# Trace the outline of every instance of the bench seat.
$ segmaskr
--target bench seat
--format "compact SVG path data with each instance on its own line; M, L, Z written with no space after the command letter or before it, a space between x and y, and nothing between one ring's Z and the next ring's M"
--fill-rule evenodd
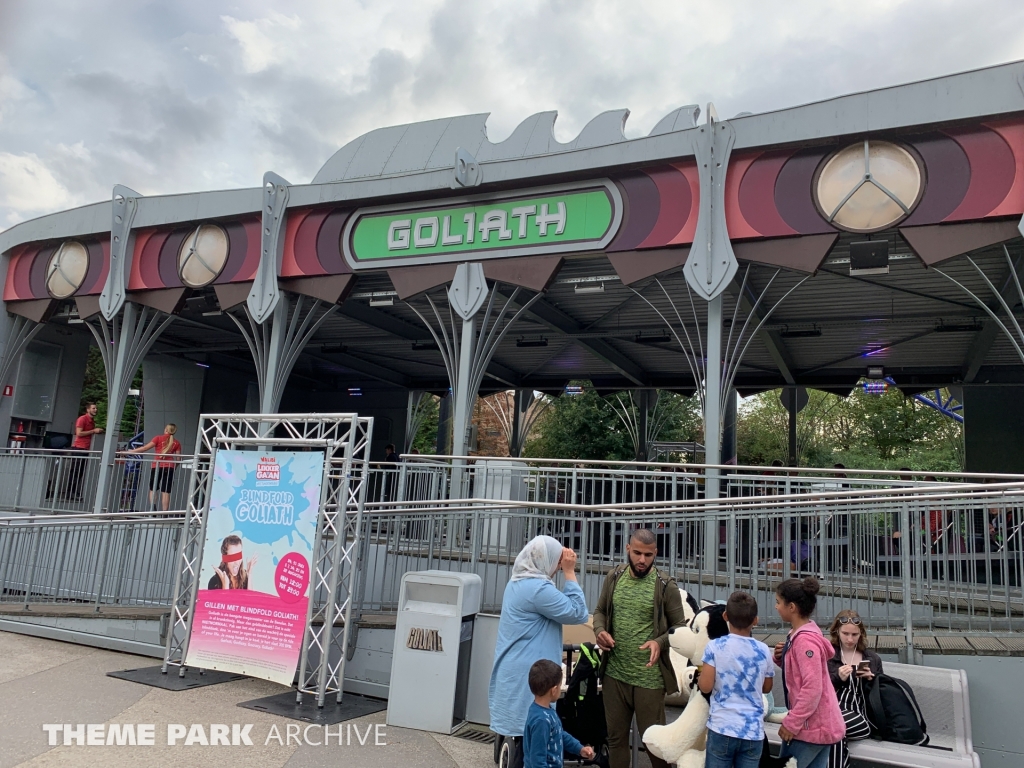
M896 766L900 768L981 768L980 757L973 751L967 678L965 671L885 662L884 667L886 674L905 680L913 690L927 725L930 746L912 746L868 739L848 742L852 760L879 765ZM770 743L777 747L780 743L777 724L765 723L765 730Z

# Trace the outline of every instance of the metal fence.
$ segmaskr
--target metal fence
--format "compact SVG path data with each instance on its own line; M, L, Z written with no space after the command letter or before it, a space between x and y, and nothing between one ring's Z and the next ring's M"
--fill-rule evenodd
M434 458L373 467L361 526L354 608L359 614L395 611L402 574L411 570L436 569L478 572L484 581L484 611L498 611L515 556L530 537L544 532L579 552L579 578L593 610L607 569L624 560L629 533L640 526L654 530L659 547L658 566L701 599L723 599L735 588L757 595L764 625L776 625L772 593L780 579L815 574L822 582L818 619L823 622L841 608L856 608L873 629L911 635L918 630L1003 632L1024 630L1024 478L958 474L925 480L907 473L818 470L773 470L720 467L722 497L704 499L708 468L702 466L573 463L482 460L453 469L453 461ZM81 602L170 605L174 555L183 518L136 511L148 503L148 466L136 469L133 502L105 515L14 517L0 520L0 599L9 602ZM173 482L186 484L188 472L180 465Z
M96 492L100 454L96 451L62 450L19 448L0 448L0 509L16 512L71 512L91 510Z
M655 533L659 553L657 565L700 599L723 599L736 588L758 596L764 626L779 625L772 608L774 587L784 578L814 575L823 584L818 617L822 622L842 608L855 608L876 629L913 633L913 629L1001 631L1024 630L1022 518L1024 493L1020 484L1004 483L993 485L909 487L887 492L844 490L727 498L711 504L697 498L684 505L659 502L615 508L534 502L528 507L508 507L506 502L481 499L419 505L421 511L374 511L364 516L360 601L363 611L388 612L396 608L402 573L411 570L436 569L478 572L484 582L483 611L497 611L517 552L533 535L548 534L579 553L579 580L593 609L606 571L625 560L625 546L632 531L647 527Z
M54 513L92 512L97 491L104 495L103 509L109 512L152 511L179 510L184 508L187 497L189 477L193 462L192 456L118 453L115 459L108 487L100 491L97 487L101 455L99 451L0 448L0 509L11 512Z
M114 513L96 516L89 514L0 518L0 604L32 604L154 607L169 606L172 598L174 562L181 535L183 515Z

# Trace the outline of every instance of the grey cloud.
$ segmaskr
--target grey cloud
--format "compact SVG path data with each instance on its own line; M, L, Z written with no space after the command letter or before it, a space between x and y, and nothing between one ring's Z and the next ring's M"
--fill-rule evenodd
M238 6L219 0L184 0L172 4L56 1L45 4L0 1L0 45L8 74L20 83L19 99L3 105L0 152L36 155L76 200L105 199L114 183L124 183L149 194L258 184L263 171L272 169L297 183L307 182L338 147L372 128L456 114L492 112L488 128L493 141L506 137L528 114L557 108L557 136L568 141L599 111L625 106L632 110L627 135L645 134L665 113L682 104L714 101L723 115L768 110L1024 57L1024 5L1015 0L951 1L911 0L896 4L825 5L811 0L794 0L768 11L738 0L722 0L713 7L704 2L478 2L450 0L416 6L418 24L406 24L409 5L299 0L283 11L303 20L298 30L270 24L259 27L289 44L279 60L255 73L245 70L242 44L228 33L221 16L252 22L282 10L269 0ZM358 40L349 37L351 19L384 18ZM0 221L46 212L0 208Z

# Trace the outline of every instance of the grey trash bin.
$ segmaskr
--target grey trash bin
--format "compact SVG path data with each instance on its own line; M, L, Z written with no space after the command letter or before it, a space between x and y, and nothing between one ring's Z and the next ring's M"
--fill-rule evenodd
M433 570L406 573L403 577L399 602L390 684L387 718L388 725L449 734L466 719L474 620L480 608L482 585L479 575Z

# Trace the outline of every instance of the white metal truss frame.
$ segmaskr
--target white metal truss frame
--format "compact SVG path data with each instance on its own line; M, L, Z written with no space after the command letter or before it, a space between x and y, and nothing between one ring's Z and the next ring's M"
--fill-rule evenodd
M335 694L339 703L342 699L346 652L353 623L353 602L360 544L359 533L366 492L373 418L348 414L207 414L201 415L178 562L163 667L179 666L179 675L184 675L191 623L197 591L201 585L199 578L216 454L222 449L285 450L300 448L325 450L323 480L313 556L310 596L299 669L298 702L304 694L316 695L317 706L323 706L328 694ZM343 629L339 639L335 624Z

